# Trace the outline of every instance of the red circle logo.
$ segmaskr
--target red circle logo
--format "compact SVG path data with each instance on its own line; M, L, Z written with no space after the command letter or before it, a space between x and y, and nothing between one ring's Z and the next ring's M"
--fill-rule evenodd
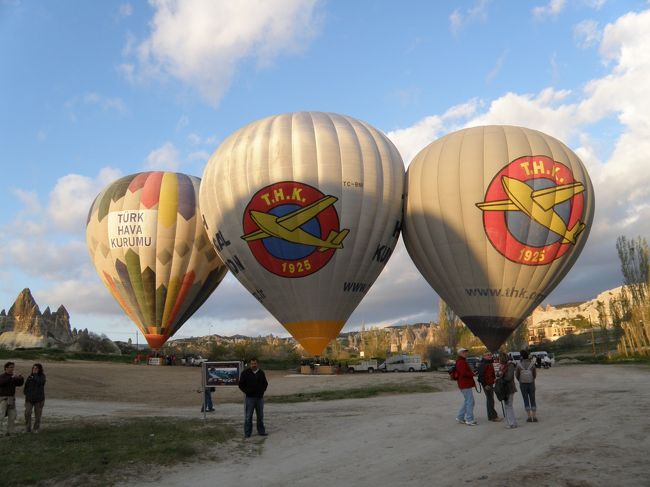
M265 269L281 277L296 278L308 276L323 268L330 260L337 249L342 249L344 240L350 230L340 230L338 213L333 205L338 199L304 183L292 181L284 181L269 185L259 190L250 200L243 214L243 239L247 242L254 257Z
M511 261L527 265L546 265L563 256L576 242L585 225L582 220L584 208L584 185L574 180L571 170L566 166L546 156L524 156L513 161L505 167L493 178L486 192L484 201L475 205L483 211L483 221L486 234L496 250Z

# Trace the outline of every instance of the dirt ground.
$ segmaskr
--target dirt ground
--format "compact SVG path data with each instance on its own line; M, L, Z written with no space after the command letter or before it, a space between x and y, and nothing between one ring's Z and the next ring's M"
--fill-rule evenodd
M514 396L519 429L508 430L503 423L486 422L484 398L476 393L475 413L480 425L473 427L455 424L454 417L461 403L461 394L442 373L359 374L336 376L300 376L288 371L269 371L269 395L357 387L372 383L423 381L438 386L442 392L290 404L267 404L265 408L268 436L236 440L226 447L232 451L232 460L196 463L153 472L147 477L124 485L259 486L305 486L310 485L399 486L510 486L517 485L581 487L598 486L650 486L650 467L646 458L650 447L650 368L640 366L562 365L539 372L537 387L539 423L526 423L521 395ZM200 417L199 368L142 366L83 362L44 363L48 379L43 429L48 418L156 416ZM208 415L207 422L217 418L242 424L243 409L240 391L226 387L215 392L216 411ZM32 363L17 362L17 370L25 374Z

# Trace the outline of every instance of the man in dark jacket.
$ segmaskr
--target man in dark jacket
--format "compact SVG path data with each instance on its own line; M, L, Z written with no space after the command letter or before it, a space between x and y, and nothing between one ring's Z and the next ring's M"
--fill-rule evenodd
M457 384L463 396L464 400L456 418L456 421L461 424L465 424L471 426L478 425L473 416L474 401L472 388L475 388L474 375L466 359L468 350L461 347L458 351L458 357L455 366L457 374Z
M257 431L260 436L266 436L263 413L264 403L263 395L269 385L264 373L258 366L257 358L251 358L249 367L241 375L239 382L239 387L245 394L245 418L244 429L245 437L248 438L252 435L252 419L254 410L257 418Z
M15 366L14 362L7 362L4 366L4 373L0 375L0 426L6 415L8 419L6 435L8 436L14 433L14 425L16 417L16 410L15 393L16 387L21 386L24 381L23 377L19 374L14 373Z
M497 422L503 420L498 415L495 409L494 394L494 386L496 379L493 362L494 362L492 354L490 352L486 352L483 356L480 363L478 371L478 382L482 385L486 398L488 420Z

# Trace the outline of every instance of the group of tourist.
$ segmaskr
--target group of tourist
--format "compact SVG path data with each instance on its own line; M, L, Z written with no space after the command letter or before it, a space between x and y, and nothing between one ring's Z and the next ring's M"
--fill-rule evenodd
M535 388L536 370L535 361L530 359L528 350L521 350L521 360L517 363L509 359L505 353L500 354L498 358L498 368L495 368L494 359L491 353L487 352L483 355L476 374L486 398L487 417L489 421L498 422L504 419L498 416L495 406L495 387L498 381L502 382L499 386L504 390L502 404L507 428L518 428L513 404L517 388L514 380L518 380L527 416L526 422L538 422L536 411ZM467 349L460 347L455 365L455 375L458 386L463 396L463 403L456 417L458 423L473 426L478 424L474 417L474 402L473 389L477 388L475 380L475 374L467 362Z
M15 362L5 362L4 371L0 376L0 427L7 417L6 437L14 434L17 414L16 409L16 388L24 385L25 409L24 413L26 432L38 433L40 426L45 397L44 393L46 378L41 363L36 363L32 366L31 373L25 380L21 374L15 372ZM34 422L32 426L32 412L34 412Z

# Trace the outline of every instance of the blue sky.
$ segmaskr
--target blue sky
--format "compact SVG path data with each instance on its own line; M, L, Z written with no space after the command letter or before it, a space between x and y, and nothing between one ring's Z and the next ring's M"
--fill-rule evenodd
M7 309L23 287L30 287L41 307L66 305L73 324L120 340L134 335L134 328L106 291L92 268L85 247L85 216L94 196L116 177L149 169L173 170L201 176L208 157L225 137L240 127L259 118L288 111L317 110L343 113L366 121L387 133L400 150L407 165L419 150L437 138L461 127L491 123L522 125L538 129L565 141L584 161L594 181L597 211L591 237L575 267L548 300L552 303L588 299L622 282L614 243L618 235L648 237L650 228L650 118L650 5L646 1L578 0L413 2L363 1L210 1L90 2L79 0L52 2L0 0L0 160L4 184L0 197L0 306ZM381 277L348 322L348 328L436 319L437 297L420 276L400 245ZM230 275L205 305L176 335L284 333L281 327Z

